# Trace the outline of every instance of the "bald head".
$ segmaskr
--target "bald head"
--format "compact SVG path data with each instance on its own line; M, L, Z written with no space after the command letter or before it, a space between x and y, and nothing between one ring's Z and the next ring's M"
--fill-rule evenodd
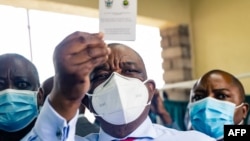
M4 80L5 81L4 85L0 85L0 90L6 89L9 88L15 89L32 90L38 90L38 89L40 85L38 72L34 64L24 57L18 54L13 54L9 53L11 54L6 54L0 55L0 79Z
M233 75L225 71L216 69L217 70L212 70L204 74L197 82L194 86L194 88L198 86L203 82L204 83L209 82L213 83L212 82L218 86L220 84L218 83L224 82L228 85L233 87L237 89L238 91L238 92L234 94L236 94L240 102L244 102L245 100L245 91L243 86L241 82ZM205 85L207 85L210 83L208 83L203 85L206 87L209 87Z
M95 68L91 74L91 81L92 85L91 86L91 90L92 90L98 85L104 81L114 72L116 72L122 75L129 77L137 78L143 81L147 79L147 74L146 70L145 65L141 57L136 51L129 47L123 44L115 43L110 43L112 44L108 44L108 46L111 50L111 54L108 57L108 58L107 62Z

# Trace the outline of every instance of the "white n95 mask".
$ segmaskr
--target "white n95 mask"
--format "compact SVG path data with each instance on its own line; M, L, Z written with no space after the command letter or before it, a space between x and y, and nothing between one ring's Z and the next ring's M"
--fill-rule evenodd
M142 81L136 78L134 78L126 77L115 72L113 72L109 78L98 86L94 90L93 94L87 94L87 95L92 97L92 104L93 108L96 113L95 116L99 116L107 122L116 125L120 125L129 123L135 120L141 115L145 108L145 106L149 105L148 100L148 92L147 88Z

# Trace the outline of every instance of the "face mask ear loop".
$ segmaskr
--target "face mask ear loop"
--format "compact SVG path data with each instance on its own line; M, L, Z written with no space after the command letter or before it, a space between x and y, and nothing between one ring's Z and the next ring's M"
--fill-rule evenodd
M153 97L147 102L146 106L151 105L151 100L152 102ZM145 79L147 80L143 81L144 86L149 80L150 79ZM145 85L145 87L146 87L146 86Z
M243 125L244 123L244 119L243 119L236 125Z
M95 116L100 117L102 117L102 115L99 115L95 113L92 111L89 112L91 113ZM93 96L93 94L86 93L86 96L87 94L89 101L91 96L92 98ZM90 102L88 102L89 104L89 108L90 106Z
M143 84L147 83L149 80L150 79L147 79L143 81Z
M244 105L244 102L241 103L241 104L235 107L235 109L237 109ZM244 121L244 119L243 119L236 125L243 125Z
M237 109L244 105L244 102L241 103L241 104L235 107L235 109ZM243 118L238 124L238 125L242 125L244 122Z
M237 109L245 104L244 103L243 101L241 104L235 107Z
M85 95L87 95L89 97L93 96L93 94L86 93Z

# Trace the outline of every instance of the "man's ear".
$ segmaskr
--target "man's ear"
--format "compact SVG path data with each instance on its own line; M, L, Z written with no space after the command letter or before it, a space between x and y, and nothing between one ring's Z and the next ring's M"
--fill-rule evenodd
M39 88L37 96L37 100L38 106L42 106L43 105L45 100L44 97L44 92L42 88Z
M156 84L155 84L154 80L149 80L144 84L147 86L149 93L149 100L153 100L152 99L155 93L156 88Z
M249 104L248 103L244 103L243 108L243 114L244 120L247 116L249 111Z

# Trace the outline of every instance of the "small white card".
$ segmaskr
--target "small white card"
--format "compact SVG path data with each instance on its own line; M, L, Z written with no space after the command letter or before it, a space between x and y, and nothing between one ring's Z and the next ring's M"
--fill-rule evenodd
M107 40L115 40L130 41L134 41L136 36L136 27L137 7L137 0L99 0L99 30L104 33L104 39Z

